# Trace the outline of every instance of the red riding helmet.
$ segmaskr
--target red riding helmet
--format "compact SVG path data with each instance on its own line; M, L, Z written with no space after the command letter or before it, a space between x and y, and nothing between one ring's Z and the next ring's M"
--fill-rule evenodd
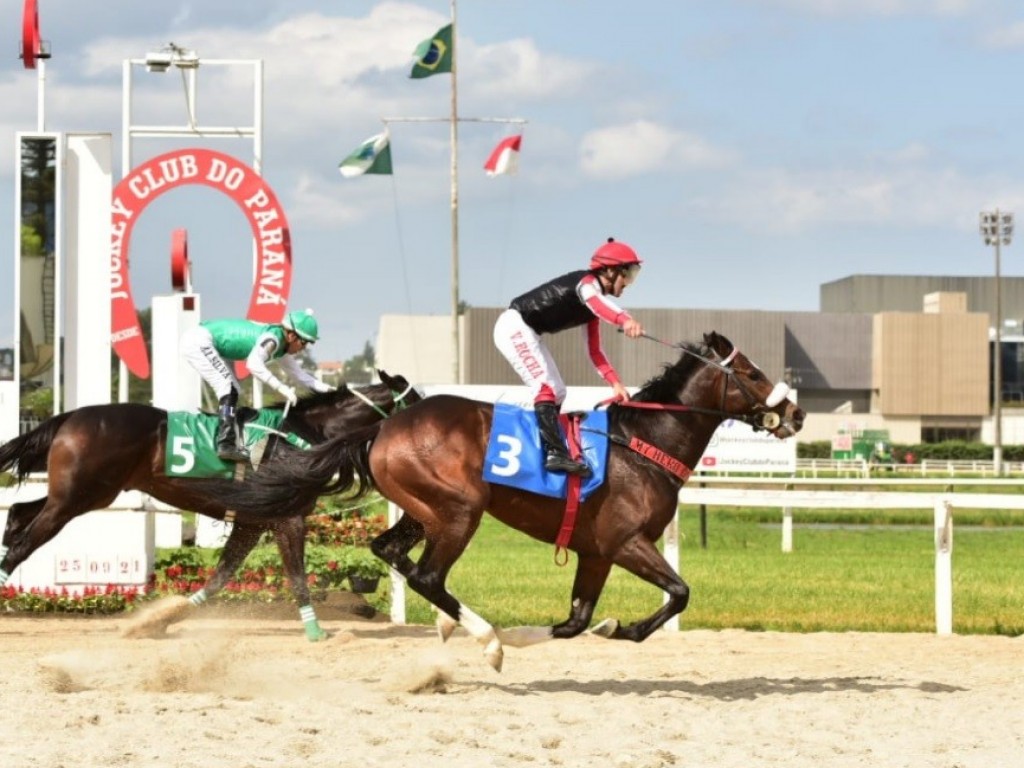
M594 270L606 267L623 267L635 264L639 265L643 262L638 258L636 252L629 246L610 237L606 243L602 244L594 253L590 261L589 269Z

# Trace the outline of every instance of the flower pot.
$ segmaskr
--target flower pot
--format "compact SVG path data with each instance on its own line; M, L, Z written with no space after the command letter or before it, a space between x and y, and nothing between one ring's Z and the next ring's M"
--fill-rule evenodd
M376 591L379 585L380 577L368 577L353 575L348 577L352 592L358 593L372 593Z

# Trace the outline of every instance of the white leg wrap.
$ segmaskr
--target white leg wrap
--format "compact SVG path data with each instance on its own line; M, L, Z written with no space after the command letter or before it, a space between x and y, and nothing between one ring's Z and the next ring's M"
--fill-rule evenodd
M315 622L317 620L314 609L311 605L300 606L300 618L303 623Z
M1 545L0 546L0 560L1 560L5 557L8 550L8 547Z
M503 650L501 642L492 626L482 618L461 604L460 609L460 623L477 641L485 646L484 655L492 667L497 671L501 671L503 660Z
M192 605L197 607L203 605L208 599L205 589L201 589L189 597L189 601Z
M522 626L505 629L497 628L497 634L502 643L511 647L520 648L542 643L553 639L552 628L548 626Z

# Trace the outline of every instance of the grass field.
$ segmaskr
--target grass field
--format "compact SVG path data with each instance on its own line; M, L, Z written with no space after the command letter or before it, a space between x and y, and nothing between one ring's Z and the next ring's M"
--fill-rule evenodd
M873 522L896 523L864 527L801 526L798 516L792 553L782 553L778 511L755 510L713 510L708 517L708 548L702 549L697 508L683 508L680 520L681 573L691 588L691 602L679 621L682 628L744 628L749 630L935 632L933 529L928 517L871 513ZM554 565L552 548L487 518L449 578L449 590L475 611L498 626L545 625L561 622L568 616L575 557L564 568ZM957 517L953 553L953 628L955 633L1024 634L1024 583L1021 554L1024 550L1024 527L995 526L991 514L966 514ZM646 616L661 604L661 591L614 567L595 614L595 621L608 616L627 622ZM432 623L433 616L426 602L407 590L407 612L409 623ZM387 609L386 587L382 587L377 606Z

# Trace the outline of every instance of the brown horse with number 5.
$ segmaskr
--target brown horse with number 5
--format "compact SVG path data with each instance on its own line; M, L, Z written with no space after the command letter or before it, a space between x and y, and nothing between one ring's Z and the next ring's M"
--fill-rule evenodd
M592 630L608 638L640 641L685 609L690 590L655 545L676 513L678 493L689 471L702 455L717 426L728 418L742 421L782 439L800 431L805 413L789 399L786 384L774 384L723 335L705 333L703 344L674 344L682 353L677 361L643 386L631 401L609 405L609 453L605 483L581 505L568 547L579 556L568 619L554 626L496 629L446 591L446 577L471 540L485 511L504 523L542 541L556 542L566 501L484 481L482 474L493 414L493 405L455 396L430 396L411 408L356 435L327 442L305 453L291 451L232 499L239 509L269 517L306 507L320 494L376 489L406 512L396 524L372 542L373 551L405 577L409 586L439 609L438 626L444 640L459 623L485 647L485 656L495 669L501 670L504 643L517 646L577 635L586 630L613 564L666 591L668 599L654 614L628 625L607 619ZM425 539L423 553L415 563L408 552Z
M37 499L13 504L8 513L0 549L0 587L15 568L77 516L109 506L122 490L136 489L177 508L224 520L234 509L233 494L248 481L230 482L211 495L203 490L201 479L170 476L165 471L168 412L143 404L121 403L87 406L54 416L32 431L0 446L0 472L11 471L20 482L33 472L47 472L47 494ZM201 590L186 601L182 598L146 613L138 625L129 628L129 634L158 633L224 588L266 530L275 536L307 637L313 641L325 638L312 606L304 565L305 518L314 508L315 500L271 521L247 519L244 513L237 514L216 568ZM285 417L280 428L314 444L343 435L380 420L421 398L404 377L378 371L381 382L360 390L347 388L303 398ZM264 456L261 472L277 460L279 438L273 437Z

